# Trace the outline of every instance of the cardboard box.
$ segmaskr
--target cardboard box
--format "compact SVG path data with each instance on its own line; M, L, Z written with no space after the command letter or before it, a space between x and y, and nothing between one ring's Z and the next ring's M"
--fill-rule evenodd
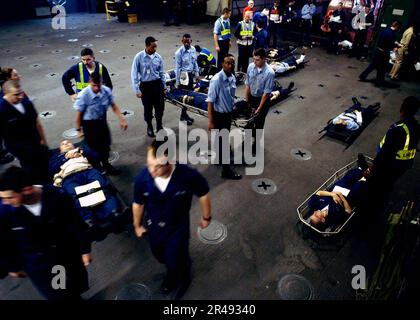
M128 14L128 22L131 24L137 23L138 22L137 18L137 14Z

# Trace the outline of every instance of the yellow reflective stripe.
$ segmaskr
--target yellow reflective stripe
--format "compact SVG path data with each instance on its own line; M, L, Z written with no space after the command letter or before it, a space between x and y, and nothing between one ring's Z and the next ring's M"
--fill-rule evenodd
M379 146L381 149L382 147L385 142L386 134L382 139Z
M79 75L80 81L78 82L76 82L76 88L79 92L80 91L87 87L89 84L85 82L83 68L83 64L81 61L79 64Z
M76 85L77 90L82 90L90 85L88 84L90 83L82 83L78 82Z
M416 149L412 149L410 150L399 150L397 153L396 159L399 160L409 160L414 159L416 153Z
M404 150L407 151L409 146L410 139L410 135L408 127L407 128L406 124L402 124L398 125L400 126L405 130L406 134L406 141L404 146Z
M222 29L221 34L222 36L227 35L231 33L230 30L230 28L226 29L228 28L225 28L224 24L221 18L219 18L219 20L221 24ZM230 27L230 24L229 25Z
M76 82L76 86L77 90L82 90L90 85L89 84L89 83L84 81L86 80L84 78L83 64L81 61L79 64L79 74L80 82ZM103 70L103 66L100 62L99 65L99 74L102 80Z
M240 36L252 36L253 34L253 23L251 23L251 30L245 30L245 25L244 21L239 22L241 23L241 27Z
M405 143L404 148L403 150L398 150L397 153L396 159L399 160L410 160L414 158L416 153L416 149L413 149L409 150L410 137L410 133L408 128L406 124L402 123L402 124L397 125L401 127L402 127L406 133L406 139Z
M81 61L79 64L79 70L80 82L82 83L86 82L84 80L83 63Z
M205 56L210 63L213 59L214 58L212 54L210 53L211 54L207 54L203 52L200 53Z
M414 158L416 154L416 148L409 150L410 137L410 133L408 128L406 124L402 123L397 125L397 127L402 127L404 130L406 134L406 139L403 150L399 150L397 151L395 159L398 160L410 160ZM386 134L381 141L379 147L382 148L382 147L385 142Z

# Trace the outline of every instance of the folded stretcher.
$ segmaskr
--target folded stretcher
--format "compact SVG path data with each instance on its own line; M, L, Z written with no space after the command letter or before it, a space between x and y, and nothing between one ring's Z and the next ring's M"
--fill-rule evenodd
M326 181L308 197L305 200L297 209L298 217L303 226L319 235L326 237L335 235L339 234L342 230L350 221L357 212L357 208L355 206L351 213L348 217L346 221L341 224L337 225L333 225L329 226L326 230L322 231L319 230L315 227L310 224L309 219L312 213L309 207L309 202L312 196L313 196L319 191L324 190L331 191L336 182L344 177L349 171L358 167L358 161L354 159L354 161L343 167L337 171ZM367 163L371 164L373 161L372 157L365 156Z

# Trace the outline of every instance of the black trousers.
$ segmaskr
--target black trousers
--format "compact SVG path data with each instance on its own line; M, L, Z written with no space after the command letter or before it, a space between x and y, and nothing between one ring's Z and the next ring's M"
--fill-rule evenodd
M246 73L248 68L249 63L249 59L252 55L252 53L253 45L242 45L238 44L238 71L240 71Z
M89 289L88 282L88 275L86 269L83 264L80 255L76 256L72 255L73 259L67 258L64 260L72 260L72 261L56 263L64 266L66 273L66 289L54 289L52 286L52 280L55 275L51 272L53 265L45 264L36 265L31 266L30 270L25 270L34 285L43 296L48 300L80 300L80 295Z
M385 74L387 69L389 57L389 53L388 52L377 49L376 50L372 61L369 65L360 75L359 78L364 79L366 79L369 74L376 69L377 70L376 81L380 83L384 81L385 79Z
M109 128L107 122L106 118L96 120L83 120L82 125L84 134L84 138L89 148L98 153L101 162L104 167L109 166L109 154L111 142L111 137Z
M267 115L270 108L269 109L268 99L264 105L263 105L262 109L259 114L255 117L254 121L251 127L252 131L252 135L255 140L256 138L256 130L259 129L264 129L265 121ZM256 109L259 107L262 97L255 97L251 95L250 104L251 108Z
M175 25L179 24L180 20L179 21L180 12L180 8L178 4L177 4L175 0L165 0L163 2L164 16L165 24L168 25L170 24L172 19Z
M21 143L17 144L7 144L6 146L10 153L14 155L19 161L22 168L30 172L37 183L45 183L49 182L48 171L49 158L50 156L49 151L47 147L39 144L29 143Z
M214 111L213 112L213 119L215 127L215 129L221 130L223 129L227 129L230 133L232 118L232 114L230 113L221 113ZM230 163L228 164L223 164L222 159L222 138L220 137L218 138L219 146L218 150L216 150L219 164L222 164L223 171L230 168ZM230 158L230 147L229 149L229 160Z
M157 123L162 123L163 114L164 110L164 95L163 90L164 90L162 81L159 79L147 82L141 82L140 89L143 94L142 101L144 108L144 119L147 123L151 123L153 116L153 107L154 109Z
M331 31L329 35L329 46L328 51L334 53L338 52L338 43L342 40L343 36L343 29L341 25L342 24L332 22L331 24L330 22Z
M229 47L230 39L226 40L218 40L219 48L220 46L220 51L218 52L217 61L217 66L220 70L222 67L222 65L224 57L229 53Z
M364 49L364 45L366 41L367 37L367 30L357 30L355 34L355 40L354 38L353 46L351 54L353 56L355 56L360 59L362 56Z
M267 45L270 46L271 39L273 39L272 46L273 48L277 48L278 40L282 40L279 38L281 37L280 32L280 23L275 23L271 21L268 27L268 34Z
M302 19L301 24L301 45L311 46L311 37L312 21L309 19Z
M159 234L159 230L150 230L149 236L151 250L154 256L160 263L165 264L167 271L167 280L172 284L176 284L187 280L190 275L191 265L191 261L189 253L189 237L190 233L188 227L182 227L167 236L163 236Z

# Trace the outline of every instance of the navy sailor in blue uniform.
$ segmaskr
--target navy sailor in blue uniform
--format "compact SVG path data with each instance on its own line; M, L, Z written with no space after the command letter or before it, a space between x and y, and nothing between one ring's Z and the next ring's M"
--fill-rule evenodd
M188 287L190 280L191 261L189 254L190 222L189 215L193 194L199 198L202 214L200 222L200 228L206 228L211 220L211 210L208 184L205 178L197 171L189 166L168 161L168 156L167 152L160 153L163 142L154 140L148 148L147 157L147 167L142 170L135 179L133 208L133 226L137 237L141 237L147 232L149 236L151 250L156 259L161 263L165 264L167 272L161 287L162 293L167 294L179 287L177 295L183 294Z

